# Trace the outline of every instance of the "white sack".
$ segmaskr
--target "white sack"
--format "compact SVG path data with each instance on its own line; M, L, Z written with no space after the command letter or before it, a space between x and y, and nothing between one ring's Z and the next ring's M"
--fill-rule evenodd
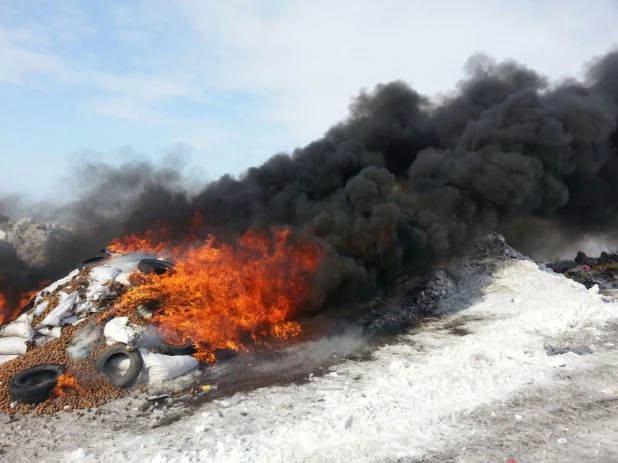
M119 372L124 373L128 371L132 361L128 358L123 356L113 356L108 360L108 364L114 369Z
M60 293L60 299L61 301L56 308L52 310L36 328L47 326L61 326L63 319L73 314L74 307L79 295L77 291L69 295L65 293Z
M47 301L43 301L43 302L35 306L33 313L34 316L38 316L45 312L49 306L49 302Z
M121 271L115 267L103 266L99 266L92 269L89 275L90 280L103 284L109 281L113 281L116 277Z
M5 363L18 357L20 356L18 355L0 355L0 365Z
M34 315L32 314L25 313L16 318L13 323L27 323L25 324L31 325Z
M31 339L35 333L34 329L27 323L13 322L0 329L0 337L18 337L27 339Z
M53 283L49 286L43 289L42 292L46 291L50 293L54 293L59 287L60 286L70 281L76 276L79 274L79 270L76 269L64 278Z
M26 353L27 348L26 343L26 339L19 337L5 337L0 339L0 355L21 355Z
M104 336L106 337L108 345L119 343L128 344L135 338L137 334L135 330L127 325L128 321L128 317L117 317L106 323L104 330Z
M151 353L144 349L138 349L142 356L144 365L148 371L150 383L156 383L172 379L185 374L196 368L198 364L197 360L190 356L169 356L161 354Z

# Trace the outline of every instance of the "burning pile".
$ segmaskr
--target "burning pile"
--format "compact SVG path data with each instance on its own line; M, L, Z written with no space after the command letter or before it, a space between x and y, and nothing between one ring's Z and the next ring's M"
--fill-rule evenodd
M222 349L241 350L299 334L296 315L311 309L369 295L405 274L423 269L452 256L491 229L512 237L515 246L536 241L545 222L576 235L579 230L606 232L615 228L618 218L618 50L592 61L584 81L567 79L554 85L538 73L512 62L496 63L481 57L469 62L469 76L458 84L457 91L435 102L401 82L392 82L358 95L346 120L332 127L323 137L288 155L279 154L235 179L227 175L197 191L184 186L182 172L135 161L115 168L103 164L89 165L73 203L51 212L70 219L74 229L56 234L51 245L29 252L0 238L0 291L4 294L3 323L15 318L35 332L32 339L12 342L19 357L5 363L0 372L33 364L55 344L63 352L68 345L88 350L87 357L110 342L139 348L156 331L169 351L180 351L211 363ZM108 253L37 295L32 306L20 315L14 294L42 279L54 279L70 270L65 267L85 250L133 233L138 235L114 243L113 251L152 253L119 262ZM67 337L75 325L104 324L105 341L84 342ZM250 230L270 230L275 226L284 226L295 232L275 231L268 239ZM604 268L592 265L592 280L613 270L608 262ZM81 387L87 391L87 376L71 370ZM156 359L140 348L146 369ZM25 258L44 254L45 266ZM301 244L292 238L310 237Z
M300 327L293 319L309 301L309 280L321 260L321 251L318 246L307 244L291 246L288 242L289 230L275 230L272 242L269 237L251 232L244 235L236 245L217 244L212 238L200 245L171 247L165 252L175 260L174 271L158 275L154 272L134 277L135 285L121 296L110 313L104 317L123 315L134 319L138 307L156 307L151 322L158 327L166 342L181 345L190 340L197 350L196 358L204 362L214 362L214 352L219 349L239 350L254 344L274 339L286 339L299 333ZM153 244L130 237L112 245L113 249L135 250L139 247L153 250Z
M38 413L95 406L123 394L122 388L144 380L142 361L147 373L164 355L149 353L185 345L184 358L189 353L202 364L215 361L217 352L223 350L240 351L299 335L301 327L294 319L308 306L312 276L324 257L321 248L313 243L292 242L289 230L273 230L270 234L246 233L235 245L219 243L213 239L182 244L158 243L143 237L131 236L115 241L106 252L88 261L87 265L39 292L30 305L0 332L0 372L0 412L10 413L34 409ZM55 379L56 387L42 404L11 404L9 397L11 378L24 369L45 364L58 364L67 368L67 373ZM115 360L120 373L107 371ZM23 328L23 337L15 336L18 327ZM121 367L122 360L130 361L128 366ZM191 369L197 362L185 362Z

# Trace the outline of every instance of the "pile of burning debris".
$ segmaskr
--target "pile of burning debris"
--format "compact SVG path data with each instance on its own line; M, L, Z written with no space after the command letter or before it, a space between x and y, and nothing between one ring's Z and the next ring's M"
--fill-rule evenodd
M585 253L580 251L573 260L559 260L550 263L546 263L546 266L555 272L563 274L568 278L572 279L582 284L587 288L591 288L597 285L601 291L609 291L618 289L618 252L612 252L610 253L602 252L599 258L588 257Z
M233 247L210 240L192 245L153 244L142 237L131 236L115 242L96 256L85 261L66 277L37 292L22 309L6 318L0 329L0 413L33 412L37 414L95 407L125 394L128 389L175 378L240 351L288 339L299 334L300 326L292 320L307 293L307 280L321 260L320 249L312 245L288 244L286 229L264 236L248 233Z

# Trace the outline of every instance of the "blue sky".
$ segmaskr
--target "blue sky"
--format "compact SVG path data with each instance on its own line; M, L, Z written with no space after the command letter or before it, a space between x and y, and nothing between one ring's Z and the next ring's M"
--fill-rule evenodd
M361 89L392 79L403 79L430 96L452 88L462 76L466 59L475 52L484 52L498 59L513 58L555 78L580 74L583 62L618 45L618 5L614 0L597 0L588 6L578 0L551 1L439 0L432 2L408 0L132 0L0 0L0 193L27 192L36 198L53 196L70 183L71 165L83 158L115 163L135 156L158 160L180 153L188 160L188 173L209 180L228 172L237 174L279 151L289 151L318 137L331 125L345 116L350 99Z

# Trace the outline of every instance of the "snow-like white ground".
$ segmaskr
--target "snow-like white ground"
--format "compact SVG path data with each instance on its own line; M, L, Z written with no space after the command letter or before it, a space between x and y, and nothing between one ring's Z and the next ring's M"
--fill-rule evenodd
M618 320L618 305L561 276L542 271L533 262L514 260L507 261L493 276L492 283L482 288L474 287L451 298L442 309L447 316L423 325L375 351L371 361L346 361L332 367L333 371L306 384L265 388L202 405L197 411L167 426L153 427L111 424L110 420L87 421L66 413L58 418L25 419L0 427L0 443L5 442L6 461L155 462L410 462L433 461L474 462L533 462L618 461L618 338L614 322ZM591 346L594 354L547 356L543 344ZM119 401L129 411L133 405ZM115 414L123 414L118 404Z

